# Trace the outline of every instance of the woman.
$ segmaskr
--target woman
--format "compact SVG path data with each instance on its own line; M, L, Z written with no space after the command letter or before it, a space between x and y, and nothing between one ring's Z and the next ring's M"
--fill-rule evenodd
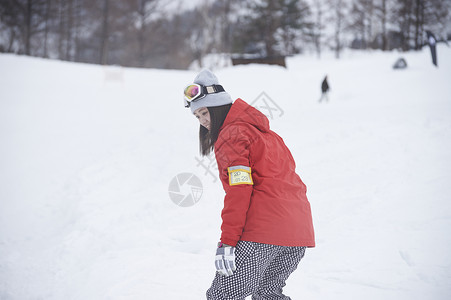
M313 227L310 206L306 196L306 187L295 171L295 163L290 152L280 137L270 129L268 119L260 112L239 98L232 105L232 99L219 83L215 75L208 70L203 70L185 90L185 104L200 121L200 150L203 156L214 150L218 166L219 175L226 193L222 213L221 237L216 254L215 264L217 272L212 284L207 293L207 299L243 299L251 294L253 299L291 299L281 293L288 276L293 272L304 255L306 247L315 247Z

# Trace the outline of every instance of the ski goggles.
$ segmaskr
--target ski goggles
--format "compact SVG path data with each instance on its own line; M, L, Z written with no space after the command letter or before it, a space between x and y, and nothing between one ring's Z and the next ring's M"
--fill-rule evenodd
M185 107L189 108L191 104L191 102L195 102L203 98L207 95L216 93L223 92L225 91L223 87L220 85L214 84L209 86L205 86L200 84L190 84L184 89L184 93Z

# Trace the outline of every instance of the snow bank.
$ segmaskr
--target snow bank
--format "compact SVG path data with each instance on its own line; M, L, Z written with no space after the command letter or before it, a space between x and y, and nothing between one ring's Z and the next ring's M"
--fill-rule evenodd
M128 69L75 64L9 55L0 55L0 136L3 144L0 150L0 299L202 299L214 276L214 248L218 239L223 194L213 163L197 154L197 122L182 105L181 89L195 77L196 72ZM430 299L449 299L451 274L451 184L451 84L451 49L439 47L439 68L433 67L427 50L416 53L347 52L342 60L301 56L287 59L288 68L256 65L229 67L215 72L232 97L240 97L269 115L272 128L282 136L296 159L299 173L308 187L308 194L312 207L318 247L309 250L299 268L288 281L285 291L294 299ZM201 200L192 207L179 207L170 200L167 187L174 176L184 172L193 173L201 179L203 187ZM329 103L318 103L321 79L327 73L331 89ZM408 69L395 71L391 67L399 56L407 58Z

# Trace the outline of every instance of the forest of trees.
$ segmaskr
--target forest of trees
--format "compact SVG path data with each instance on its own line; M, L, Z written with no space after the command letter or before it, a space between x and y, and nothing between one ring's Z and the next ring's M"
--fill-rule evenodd
M405 50L420 50L424 43L426 30L434 31L438 39L448 39L451 32L451 0L227 0L200 0L196 8L188 9L177 8L177 0L0 0L0 51L70 61L138 67L185 69L195 60L200 66L205 56L211 53L221 53L237 55L276 56L292 55L306 51L315 51L319 58L325 49L332 49L338 59L343 48L374 49L390 50L395 48Z

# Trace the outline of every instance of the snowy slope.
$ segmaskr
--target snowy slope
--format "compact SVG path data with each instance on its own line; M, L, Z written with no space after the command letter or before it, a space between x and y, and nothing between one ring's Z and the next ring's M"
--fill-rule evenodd
M0 71L0 299L202 299L214 275L214 249L218 239L223 192L212 165L207 170L198 163L210 164L197 153L197 122L182 105L181 89L194 78L196 72L125 69L59 62L9 55L0 55ZM301 56L290 58L287 69L270 66L243 66L226 68L215 72L232 97L240 97L251 103L263 92L278 106L271 119L271 127L282 136L296 159L299 173L308 187L308 194L312 207L318 247L309 250L299 268L288 281L285 291L294 299L449 299L451 295L451 172L451 48L439 47L439 69L432 66L428 51L405 54L348 52L342 60ZM195 173L203 184L203 195L193 207L179 207L170 200L167 186L176 175L184 172ZM327 72L332 90L329 103L318 103L320 82ZM390 67L399 56L405 56L410 67L396 72ZM260 97L254 104L264 110Z

